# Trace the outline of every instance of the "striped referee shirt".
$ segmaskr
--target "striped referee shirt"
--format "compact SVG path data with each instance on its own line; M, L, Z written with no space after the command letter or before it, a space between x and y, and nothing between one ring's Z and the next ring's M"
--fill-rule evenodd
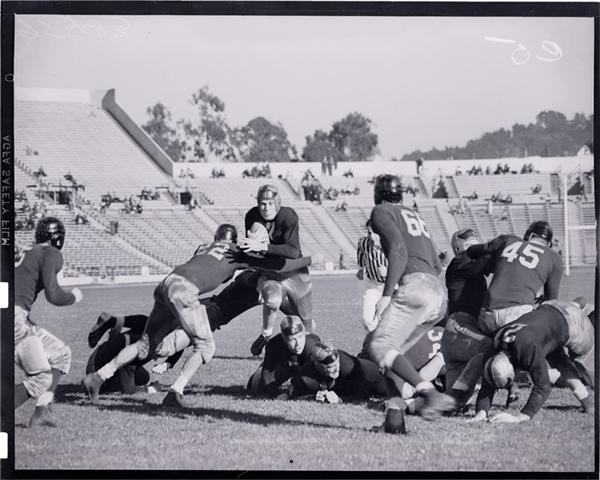
M363 268L367 277L374 282L383 283L385 282L385 276L380 271L382 266L387 270L388 261L381 247L379 246L375 246L368 236L364 236L359 239L357 251L357 262L359 267Z

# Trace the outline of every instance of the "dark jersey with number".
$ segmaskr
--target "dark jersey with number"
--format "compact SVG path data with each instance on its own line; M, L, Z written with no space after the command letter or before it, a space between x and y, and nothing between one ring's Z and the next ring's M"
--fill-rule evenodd
M306 342L302 353L298 355L291 352L287 345L283 335L280 333L269 340L266 345L265 350L265 355L262 367L261 381L266 391L273 392L284 382L293 376L303 364L310 360L310 356L314 346L321 341L317 335L309 333L306 336Z
M549 305L542 305L537 309L524 315L517 320L503 327L497 332L494 343L506 350L515 369L523 370L530 373L533 382L533 386L528 400L521 412L532 417L539 411L549 395L552 387L548 374L548 367L546 360L549 355L559 356L561 363L570 362L563 347L569 338L569 328L564 316L555 308ZM495 388L484 380L477 402L477 410L483 410L488 411L492 403Z
M281 206L275 218L271 221L266 221L262 216L258 207L256 206L248 211L245 216L245 228L247 232L254 223L259 223L265 226L269 234L270 242L268 246L267 254L270 255L294 259L302 256L299 237L299 226L298 217L295 211L289 207Z
M370 220L373 231L380 235L382 246L388 260L388 270L383 293L384 296L391 296L397 284L403 276L411 273L420 272L428 273L437 276L442 270L440 262L433 243L429 229L420 214L398 204L384 203L374 206L371 213Z
M30 249L22 251L20 257L16 263L14 288L15 304L29 311L41 290L45 290L45 296L50 303L59 306L71 305L76 301L73 294L64 290L58 285L57 276L63 266L63 258L61 252L53 246L48 244L36 244Z
M439 324L428 330L425 334L421 335L415 343L410 345L409 349L401 352L418 371L420 369L432 359L441 348L441 342L445 328ZM371 331L366 336L363 342L362 349L357 358L369 359L369 345L375 332Z
M457 312L465 312L477 317L482 306L487 289L487 284L484 276L493 271L493 263L491 255L486 255L478 259L472 259L464 252L454 257L448 266L445 276L448 295L448 315Z
M517 305L532 305L539 290L544 286L544 300L557 299L562 275L562 261L558 253L547 246L534 241L526 241L514 235L502 235L485 244L472 246L466 251L471 258L478 258L487 254L492 254L495 263L493 279L485 296L483 306L490 309L500 309Z
M261 258L251 257L242 253L235 244L225 241L220 241L199 247L194 256L186 263L175 267L172 273L179 275L187 279L195 285L201 294L213 290L232 276L236 270L252 267L270 269L277 271L286 272L305 267L310 264L310 258L287 259L279 257L270 257Z
M366 398L370 395L389 396L389 390L386 378L381 373L374 361L355 357L342 350L338 350L339 354L340 369L338 378L333 379L320 373L312 362L306 362L292 379L291 398L311 396L322 390L332 390L340 397L350 397L354 399Z

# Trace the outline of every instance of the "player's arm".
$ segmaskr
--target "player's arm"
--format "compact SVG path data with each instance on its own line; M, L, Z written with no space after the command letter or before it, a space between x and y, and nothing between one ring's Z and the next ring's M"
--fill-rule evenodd
M530 365L529 370L533 383L529 398L524 407L522 408L521 413L531 418L540 410L550 394L552 387L548 373L548 367L539 345L529 345L525 352L518 354L523 359L519 359L519 364Z
M467 255L471 258L477 259L485 255L493 254L501 249L504 245L506 241L507 237L506 235L501 235L484 244L479 244L470 246L466 251Z
M406 247L403 240L401 232L397 224L388 213L378 208L374 208L371 215L371 223L373 230L380 235L382 246L388 260L388 269L382 296L390 297L403 274L406 268L408 260Z
M283 273L289 272L304 268L308 266L312 263L312 259L310 257L288 258L277 256L256 257L248 255L240 251L236 248L231 249L229 254L234 262L239 264L238 269L252 268L257 269L271 270Z
M57 276L62 267L62 260L60 257L60 253L50 248L49 250L44 256L41 271L46 299L51 303L58 306L66 306L75 303L76 298L73 294L64 290L58 285Z
M283 220L284 225L283 242L284 243L276 245L272 243L268 244L267 253L273 255L291 259L295 259L299 257L301 251L300 247L298 218L296 213L292 210L288 210L288 214Z
M481 257L454 264L452 273L456 276L462 278L471 278L490 273L491 266L493 265L493 257L488 254Z

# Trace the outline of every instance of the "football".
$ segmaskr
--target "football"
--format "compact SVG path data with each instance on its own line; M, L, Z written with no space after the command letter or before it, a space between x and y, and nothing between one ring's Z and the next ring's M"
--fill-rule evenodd
M270 241L269 234L265 226L258 222L256 222L251 225L250 229L247 234L248 238L256 239L264 243L268 244Z

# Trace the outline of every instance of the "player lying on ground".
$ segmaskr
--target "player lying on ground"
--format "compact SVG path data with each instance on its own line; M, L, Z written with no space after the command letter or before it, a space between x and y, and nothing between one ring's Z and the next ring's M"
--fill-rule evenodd
M299 368L310 360L314 346L321 341L318 336L307 332L303 323L298 317L287 316L280 323L281 333L271 338L266 344L264 360L250 378L246 388L253 394L274 397L281 393L280 387L297 373Z
M112 360L123 348L139 340L144 330L148 317L144 315L112 316L104 311L88 335L88 342L91 347L96 347L90 355L86 368L86 374L97 371ZM150 383L150 374L143 366L152 359L148 358L144 360L136 360L118 369L113 376L102 384L99 393L120 392L131 395ZM189 338L180 328L169 334L157 348L156 356L161 358L163 345L175 344L182 335L186 340L186 346L189 345ZM179 359L183 350L176 352L161 364L172 367ZM110 331L107 340L96 346L106 331Z
M402 352L408 350L407 346L415 342L434 325L444 318L447 308L447 296L446 289L439 277L441 265L427 225L418 213L402 206L402 190L400 179L393 175L381 175L376 179L374 189L374 207L371 213L370 220L373 231L381 237L381 242L388 261L388 270L382 296L376 306L376 314L380 319L368 347L370 357L387 372L391 371L414 387L418 395L425 397L425 402L419 413L428 420L436 419L442 412L454 408L454 398L438 392L430 381L425 381ZM390 433L405 433L404 415L405 403L399 395L388 398L384 431Z
M391 395L399 395L394 386L380 371L377 365L373 361L356 357L342 350L334 348L332 344L317 343L312 350L310 361L303 364L292 379L288 394L289 399L314 399L320 402L336 404L345 401L356 401L365 400L372 396L387 397Z
M442 384L446 383L445 376L445 363L444 358L440 350L443 341L444 329L440 324L432 327L423 335L418 338L415 343L406 344L401 352L414 367L425 381L432 381L437 380ZM394 384L401 397L406 402L406 413L416 413L423 404L423 398L420 396L415 396L416 392L413 386L391 371L387 371L386 375ZM356 356L363 359L370 359L368 352L368 346L371 340L372 332L366 335L361 352Z
M298 216L293 208L281 206L281 198L276 186L267 184L260 187L257 193L257 205L249 210L245 216L245 228L248 236L240 239L239 245L244 252L263 255L267 257L295 259L302 256L300 245ZM251 354L260 355L268 339L272 334L277 316L277 311L281 309L284 314L299 316L310 333L316 329L312 316L312 288L308 267L290 273L264 273L257 278L257 289L263 301L263 331L251 345Z
M168 334L180 327L190 337L194 352L185 362L181 373L163 401L164 405L188 407L189 403L185 399L183 393L184 388L200 366L210 361L215 351L215 345L208 319L205 306L200 303L198 295L210 292L227 280L238 270L250 267L256 267L287 271L303 268L310 264L310 259L304 258L289 260L278 258L253 258L243 254L237 248L237 233L234 225L222 224L216 231L213 243L197 252L188 262L175 268L156 288L154 294L155 302L142 335L138 341L126 347L110 362L96 372L87 375L83 380L83 384L92 402L97 402L102 383L113 376L118 369L137 359L143 360L154 355L157 346Z
M37 223L35 231L35 244L32 248L23 250L15 265L14 354L15 363L25 372L26 376L23 382L15 386L15 409L31 398L37 399L36 407L28 426L57 426L57 421L50 407L54 399L54 392L61 377L69 371L71 363L71 349L59 339L40 326L30 316L31 308L41 290L45 292L46 299L53 305L65 306L80 302L83 296L78 287L68 292L58 286L57 275L63 267L63 258L60 251L64 245L65 231L63 223L55 217L44 217Z
M592 323L578 305L572 302L557 300L551 300L542 304L535 310L522 316L516 321L501 328L494 338L494 347L498 352L487 361L484 370L484 380L477 400L475 420L485 420L488 416L496 388L503 388L514 379L514 369L526 370L531 376L533 385L528 401L518 415L502 412L489 419L493 423L517 423L529 420L537 414L549 396L552 386L548 372L548 363L559 371L565 382L572 390L586 412L593 413L593 399L581 381L582 377L593 386L594 374L594 333Z

